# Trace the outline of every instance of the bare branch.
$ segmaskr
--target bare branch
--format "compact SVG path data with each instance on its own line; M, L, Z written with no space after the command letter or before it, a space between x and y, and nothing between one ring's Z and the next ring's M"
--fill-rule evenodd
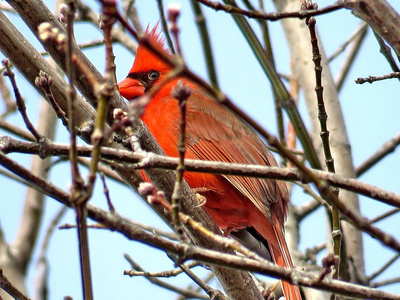
M397 78L399 79L400 77L400 72L396 72L394 73L390 73L385 75L379 76L370 76L366 78L359 78L354 81L358 84L370 83L370 84L374 82L388 79Z
M27 297L22 293L8 280L6 276L4 276L3 271L4 270L0 269L0 287L3 289L14 298L16 299L23 300L29 300L29 298Z
M263 19L271 21L275 21L288 18L296 18L303 19L308 17L320 15L324 14L344 8L344 3L338 1L334 4L321 9L305 10L307 11L302 10L293 12L275 13L266 13L258 11L249 11L238 8L234 6L221 4L222 3L206 0L196 0L204 5L209 7L217 11L221 10L230 13L239 14L251 18Z
M51 221L47 229L46 234L44 240L42 244L40 254L36 265L37 271L36 269L35 286L35 299L47 299L48 290L48 286L49 266L47 256L47 252L52 234L53 234L54 230L67 210L67 206L63 206L57 213Z
M370 223L373 224L382 220L399 212L400 212L400 208L394 208L396 209L392 209L374 218L370 220Z
M76 0L76 4L79 15L79 20L83 21L87 21L93 24L97 28L99 28L99 22L97 14L87 5L81 0ZM114 26L111 34L113 40L118 42L126 48L133 53L136 53L137 49L137 44L124 32L118 27Z
M361 48L361 46L367 35L368 29L368 24L363 21L357 30L355 34L351 37L349 41L353 40L348 50L345 58L337 75L335 79L335 84L339 92L341 90L349 72L351 67L352 67L355 59ZM353 39L354 36L354 41Z
M28 130L32 133L36 140L38 141L42 139L42 137L37 131L29 119L26 110L25 102L20 93L15 79L15 75L12 71L8 60L3 60L3 65L5 66L6 70L5 74L9 77L12 85L18 109Z
M137 10L134 2L130 0L123 0L122 6L124 11L126 15L126 19L129 19L132 23L135 28L139 33L143 33L144 30L143 29L139 19Z
M400 30L397 29L400 28L400 16L396 10L385 0L349 0L345 1L345 7L355 10L360 18L364 19L373 29L376 33L388 42L393 48L397 54L397 56L400 56ZM387 30L387 28L392 28L397 30Z
M22 179L13 173L7 171L3 169L0 169L0 174L11 179L20 183L28 187L30 187L39 190L29 182L23 179Z
M397 135L390 140L386 142L370 157L359 166L357 167L355 171L356 173L356 177L359 177L376 164L389 154L395 151L395 150L400 144L400 133L397 134Z
M380 268L377 270L367 278L371 281L373 280L389 268L396 260L400 258L400 254L396 254L387 262Z
M224 174L272 179L295 181L299 181L303 183L310 183L309 179L304 177L298 170L294 169L253 165L227 163L208 161L185 159L185 167L188 171L197 172L206 172L214 174ZM330 184L371 198L396 207L400 207L400 195L360 181L352 178L347 178L339 175L317 170L309 170L316 176ZM178 162L176 158L168 157L145 152L134 152L111 148L103 147L101 151L103 160L109 160L118 159L118 162L133 163L133 168L143 168L147 170L159 168L168 169L176 169ZM9 137L0 137L1 144L1 150L6 153L14 152L40 154L40 145L15 140ZM67 155L70 146L67 145L49 142L45 145L46 149L43 154L44 156L59 155ZM91 146L77 146L79 156L90 156Z
M156 277L160 278L161 277L165 277L169 278L170 277L174 277L180 274L184 273L184 272L181 268L177 268L170 270L158 272L138 271L135 267L135 270L126 270L124 271L124 275L128 275L132 277L135 276ZM185 266L190 269L202 265L198 262L194 261L195 262L190 262L186 265ZM128 258L126 260L130 261Z
M132 259L129 255L125 254L124 256L128 261L133 269L144 273L147 275L142 275L152 283L156 285L178 293L187 297L191 297L201 299L209 299L209 297L189 290L180 288L167 283L146 274L142 268L134 261ZM124 275L128 275L131 276L129 271L124 271Z
M393 278L377 282L371 283L370 286L376 288L392 284L395 284L400 282L400 277L395 277Z
M0 118L0 128L10 133L29 141L33 141L32 142L36 140L34 136L29 132L4 120L3 118Z
M17 234L13 243L19 254L19 259L27 266L31 260L32 253L34 249L39 231L44 208L44 200L45 196L40 192L35 189L28 188L26 192L24 208L22 213L21 222L19 226ZM50 139L54 139L56 127L56 118L53 110L43 99L41 102L38 123L38 132L45 137ZM50 171L49 167L51 162L50 158L42 159L38 156L32 158L31 172L47 180Z
M210 299L230 300L219 290L213 288L207 284L201 279L192 271L191 271L189 267L183 264L182 264L178 266L201 288L209 295Z
M17 106L15 102L11 100L11 94L9 90L7 85L5 84L4 77L0 75L0 93L2 97L2 99L5 105L5 111L0 115L0 119L2 119L4 118L11 113L16 111L17 110Z
M300 221L309 215L317 209L322 205L329 211L331 208L327 202L323 199L316 193L315 193L309 185L305 185L301 184L300 186L303 188L304 192L310 195L313 199L302 205L295 208L295 212L298 217Z

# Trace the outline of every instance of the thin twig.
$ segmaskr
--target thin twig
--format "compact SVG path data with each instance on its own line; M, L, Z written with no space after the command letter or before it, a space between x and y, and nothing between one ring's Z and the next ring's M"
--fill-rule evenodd
M393 278L377 282L372 283L369 285L373 288L376 288L392 284L395 284L400 282L400 277L395 277Z
M20 300L28 300L31 299L26 296L10 282L4 274L2 269L0 269L0 287L10 295L14 298Z
M132 277L135 276L155 277L159 278L164 277L168 278L177 276L178 275L183 273L184 272L180 267L174 269L165 271L157 272L140 271L134 270L129 270L124 271L124 275L128 275ZM201 266L201 263L197 262L198 261L194 261L186 264L185 266L190 269L195 267L197 266Z
M194 282L209 295L210 299L229 300L220 290L212 288L212 287L207 284L190 269L187 265L182 264L178 266L186 273L188 277L190 277L193 282ZM175 262L180 259L179 258L175 258L174 260Z
M267 13L256 11L250 11L241 9L235 6L220 4L222 3L206 0L196 0L204 5L209 7L217 11L221 10L231 14L236 14L246 16L249 18L258 18L267 20L271 21L275 21L287 18L296 18L303 19L308 17L320 15L335 11L344 8L345 6L343 2L339 1L331 5L321 9L316 9L304 11L301 10L296 12L272 13Z
M355 83L359 84L370 83L370 84L374 82L389 79L396 78L400 79L400 72L396 72L394 73L390 73L385 75L379 76L370 76L366 78L357 78L355 81Z
M9 178L10 179L22 184L26 186L37 190L40 191L39 189L38 189L28 181L23 179L22 179L18 176L13 173L7 171L1 168L0 169L0 174L4 176Z
M215 65L214 60L214 56L212 51L211 42L208 29L207 27L206 18L202 11L201 7L197 1L191 0L190 2L195 15L195 20L201 39L202 43L201 43L206 63L208 77L212 86L218 89L219 85L218 84L218 79Z
M4 81L4 77L0 75L0 91L2 98L3 101L5 105L5 110L0 116L1 120L2 119L6 118L9 114L16 111L17 110L17 106L15 102L11 100L11 95L10 91Z
M359 177L379 162L390 153L393 153L400 144L400 133L398 133L398 134L388 141L383 144L380 149L379 149L370 157L366 160L359 166L355 169L356 177Z
M25 130L8 122L1 118L0 119L0 128L8 132L26 140L32 142L36 141L35 137L28 131Z
M148 232L156 236L162 237L172 241L178 241L178 236L174 233L166 232L150 226L128 219L123 220L131 226L133 226L139 228ZM108 228L103 225L99 223L95 224L92 224L87 226L87 228L102 230L109 230L109 228ZM70 224L66 223L57 227L59 228L57 229L73 229L77 228L77 224Z
M349 73L350 69L353 65L355 59L361 48L361 46L367 35L368 29L369 27L367 23L363 22L362 23L357 31L355 40L351 44L351 46L347 52L345 59L344 59L339 71L336 77L335 84L339 92L342 88L346 78Z
M100 175L101 181L102 179L103 187L103 191L106 198L109 209L110 212L114 213L115 211L115 209L113 205L110 197L109 190L107 186L105 177L103 172L101 172Z
M69 123L65 113L58 104L54 97L53 92L52 94L51 89L53 82L53 78L41 70L38 77L36 78L35 82L36 86L40 87L44 90L45 94L45 95L56 114L58 118L62 120L63 125L69 128Z
M129 19L137 31L137 32L142 33L143 33L143 28L140 22L135 4L135 1L129 0L123 0L123 1L122 5L125 12L125 15L127 19Z
M168 30L168 25L165 17L163 4L162 0L156 0L162 27L164 35L166 38L168 46L172 54L176 54L175 49L173 43Z
M33 135L37 141L43 140L44 138L37 131L33 125L30 121L28 116L26 110L25 102L20 93L15 79L15 74L13 73L9 64L9 61L5 59L5 60L2 61L3 65L6 69L6 72L4 73L3 74L9 77L11 82L16 100L16 103L19 111L27 128Z
M201 299L209 299L209 297L189 290L188 289L184 289L171 285L156 278L149 276L144 275L144 277L150 281L151 283L167 289L186 296L187 297L189 297ZM132 259L129 255L125 254L124 256L130 264L132 268L139 271L144 272L144 270L134 261ZM129 274L124 272L124 275L129 275Z
M57 225L66 212L69 207L63 206L61 208L54 217L51 221L46 231L45 237L41 247L41 249L36 266L35 289L35 299L47 299L48 289L49 266L47 256L47 252L49 245L51 237Z
M268 57L271 61L271 62L275 67L275 62L272 49L272 45L271 43L267 20L257 19L258 23L259 23L263 38L264 46L266 52ZM257 10L252 4L249 0L243 0L244 3L248 9L248 10L253 11L257 11ZM264 8L264 4L262 0L259 0L258 3L259 3L259 7L258 11L264 13L265 13Z
M373 224L382 220L399 212L400 212L400 208L394 208L370 220L370 223Z
M371 281L373 280L389 268L394 262L400 258L400 254L396 254L380 268L374 272L374 273L369 276L368 277L369 281Z
M98 14L92 10L92 8L80 0L76 0L76 4L78 12L78 20L86 21L91 23L97 28L99 28L99 23ZM131 52L136 53L137 48L137 44L130 38L127 35L121 28L114 26L112 32L112 37L113 41L115 41L119 43ZM138 28L138 22L131 22L139 32L143 32L142 27ZM131 2L133 1L128 1Z
M346 49L351 43L356 41L359 37L364 36L368 28L368 24L366 22L362 21L361 23L354 33L341 45L338 48L328 59L328 61L329 63L333 61L335 59L342 53L346 50Z
M323 206L327 209L327 211L331 213L331 206L323 199L316 193L313 190L309 185L301 184L298 185L302 187L302 188L304 192L311 196L313 199L306 203L300 206L297 206L295 209L296 214L299 219L299 222L308 216L322 205Z
M174 228L178 235L182 238L184 237L184 234L179 217L179 213L182 199L183 201L182 184L185 167L186 137L186 102L190 95L191 91L189 87L185 86L182 82L178 82L177 86L172 90L171 95L173 97L178 101L180 112L179 128L179 132L177 148L179 157L179 161L178 166L176 170L176 181L173 193L171 198L172 200L172 213L174 224ZM177 33L173 33L176 40L177 49L180 56L180 51L179 42L177 38Z
M286 145L285 131L283 113L282 104L276 91L274 87L273 92L273 97L276 117L276 121L278 132L279 139L282 144ZM275 69L275 62L273 54L271 42L268 27L268 21L261 19L256 19L258 22L261 28L264 45L263 49L266 55L270 62L271 66ZM245 0L244 3L248 9L252 11L256 11L255 7L251 3L249 0ZM287 162L286 158L281 156L281 165L285 167ZM263 13L264 11L263 1L260 0L259 3L260 7L259 11Z
M64 47L66 54L66 74L69 79L69 84L67 90L68 123L69 127L70 137L70 142L71 146L69 154L72 179L73 184L72 189L76 191L77 195L73 192L74 197L78 195L82 189L83 185L83 180L80 174L77 162L76 141L75 107L75 103L76 93L74 85L75 73L74 64L72 63L73 57L72 43L73 39L73 21L75 12L74 9L74 4L73 0L69 0L69 7L67 13L67 37L60 34L58 37L60 41L60 47Z
M60 225L59 224L58 229L62 230L75 229L79 227L75 224L72 224L66 223L62 225ZM86 225L86 228L89 229L110 230L106 227L105 227L101 224L89 224L91 225Z
M380 50L381 54L385 57L393 71L394 72L400 72L400 70L394 58L393 59L392 51L391 47L389 47L381 36L374 30L373 30L376 40L377 38L378 43L380 46Z

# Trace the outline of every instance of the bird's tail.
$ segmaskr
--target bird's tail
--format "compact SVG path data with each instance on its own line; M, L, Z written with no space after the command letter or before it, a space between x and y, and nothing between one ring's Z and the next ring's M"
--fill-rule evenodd
M260 223L253 225L259 234L267 241L271 256L274 263L279 266L289 268L293 268L293 264L292 261L287 244L286 243L283 231L275 215L271 216L275 224L271 224L270 222L263 222L260 227ZM283 280L281 280L282 288L286 300L302 300L302 299L298 285L294 285Z
M277 239L279 246L279 248L273 245L268 246L270 247L271 256L275 264L279 266L289 268L293 268L293 263L282 231L279 225L275 224L279 226L273 226ZM287 300L302 300L301 296L300 291L298 286L289 283L285 281L281 280L282 287L284 295Z

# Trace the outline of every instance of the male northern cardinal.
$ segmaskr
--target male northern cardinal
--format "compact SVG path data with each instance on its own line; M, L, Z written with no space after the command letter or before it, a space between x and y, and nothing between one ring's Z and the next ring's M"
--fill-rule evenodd
M187 101L186 158L237 163L242 163L272 166L277 166L276 161L265 145L253 130L231 112L215 102L210 97L204 90L189 79L181 76L167 82L156 92L140 117L147 126L167 155L174 157L178 156L177 145L180 114L178 106L178 101L171 96L171 91L180 80L191 89L191 95ZM285 183L278 181L235 176L185 172L184 178L191 187L207 199L204 206L216 223L226 234L245 228L254 228L267 244L273 261L278 265L289 268L293 267L292 262L284 236L284 220L286 216L289 202ZM172 68L162 60L148 48L140 43L134 63L126 79L119 84L119 93L130 101L143 95L159 82ZM301 299L299 288L282 280L284 294L287 300ZM155 28L150 32L146 33L153 45L166 54L170 55L166 49Z

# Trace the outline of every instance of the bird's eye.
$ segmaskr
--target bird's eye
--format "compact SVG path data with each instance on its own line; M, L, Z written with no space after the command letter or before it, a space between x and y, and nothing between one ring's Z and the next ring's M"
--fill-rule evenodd
M148 79L153 81L158 79L160 77L160 73L157 71L153 70L149 72L148 75Z

